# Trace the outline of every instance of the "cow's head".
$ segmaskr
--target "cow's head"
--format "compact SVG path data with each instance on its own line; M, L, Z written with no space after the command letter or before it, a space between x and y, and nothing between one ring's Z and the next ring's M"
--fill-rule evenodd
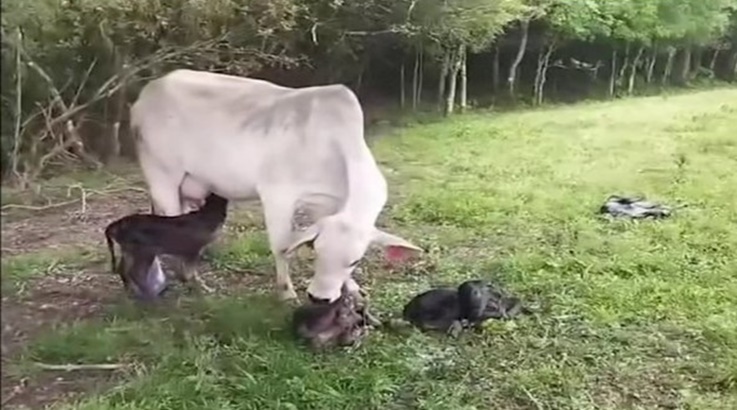
M403 260L413 252L419 252L423 250L400 237L383 231L372 225L368 227L358 226L339 214L335 214L321 219L304 231L300 232L290 247L285 251L288 255L304 244L311 243L316 253L315 270L307 291L312 299L335 301L341 294L341 289L363 257L370 245L378 245L385 249L387 258L391 260Z

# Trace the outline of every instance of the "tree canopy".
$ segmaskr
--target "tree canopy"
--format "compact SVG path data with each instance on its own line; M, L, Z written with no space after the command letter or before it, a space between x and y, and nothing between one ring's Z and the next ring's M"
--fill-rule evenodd
M39 167L42 158L60 144L67 149L75 145L54 128L71 120L77 129L93 119L107 127L104 135L116 134L126 115L125 109L145 81L178 66L261 77L291 85L344 82L363 94L399 95L403 105L406 89L412 88L413 107L420 107L424 89L450 113L457 103L463 108L479 101L499 103L508 98L515 102L533 97L537 104L545 98L564 99L586 97L600 92L611 95L692 81L700 76L734 81L737 70L737 0L361 0L8 0L2 2L2 137L4 158L26 158L11 163L15 173ZM508 74L509 93L498 92L502 69ZM50 142L49 135L62 135L57 142ZM95 140L90 145L110 146Z

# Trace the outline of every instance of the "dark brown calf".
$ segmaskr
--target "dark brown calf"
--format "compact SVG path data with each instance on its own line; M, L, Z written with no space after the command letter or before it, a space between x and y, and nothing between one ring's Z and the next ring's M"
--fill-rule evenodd
M365 335L367 326L375 326L379 324L377 320L367 312L365 307L357 307L355 296L343 289L341 297L332 303L322 302L312 302L299 307L294 311L292 319L293 330L297 338L307 342L312 349L316 350L336 346L349 346L355 344Z
M135 214L126 216L109 224L105 230L106 239L111 258L113 272L119 274L125 286L137 296L147 299L156 298L165 288L165 279L160 267L160 255L167 255L175 257L181 261L179 277L184 283L194 279L203 291L211 291L204 283L198 275L195 264L206 246L214 241L227 216L227 200L215 194L210 194L201 208L189 213L172 217L149 214ZM114 242L121 247L121 262L116 265Z

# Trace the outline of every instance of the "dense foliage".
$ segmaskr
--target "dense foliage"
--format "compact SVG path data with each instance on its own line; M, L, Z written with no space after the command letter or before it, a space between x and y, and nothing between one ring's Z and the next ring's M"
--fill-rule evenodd
M118 155L128 106L144 81L178 66L257 76L293 86L332 82L348 83L368 105L376 96L387 97L415 110L429 102L447 113L468 107L470 99L479 104L527 101L538 105L547 98L568 101L600 94L614 96L670 85L683 85L699 77L733 81L737 75L737 0L350 0L8 0L2 2L2 128L3 172L27 180L39 176L50 164L74 158L93 163Z

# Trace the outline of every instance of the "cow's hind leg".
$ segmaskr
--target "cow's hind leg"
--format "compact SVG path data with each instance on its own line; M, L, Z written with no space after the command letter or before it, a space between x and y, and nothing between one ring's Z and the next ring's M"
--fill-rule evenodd
M189 174L185 174L180 186L180 191L181 209L183 213L187 213L197 209L204 205L205 200L209 192L208 186L200 182Z
M276 277L276 285L279 298L284 301L292 301L297 299L297 295L294 289L289 273L289 264L285 252L291 243L292 237L292 218L294 211L294 202L280 195L263 195L262 193L261 198L264 213L265 223L269 239L270 247L275 259Z

